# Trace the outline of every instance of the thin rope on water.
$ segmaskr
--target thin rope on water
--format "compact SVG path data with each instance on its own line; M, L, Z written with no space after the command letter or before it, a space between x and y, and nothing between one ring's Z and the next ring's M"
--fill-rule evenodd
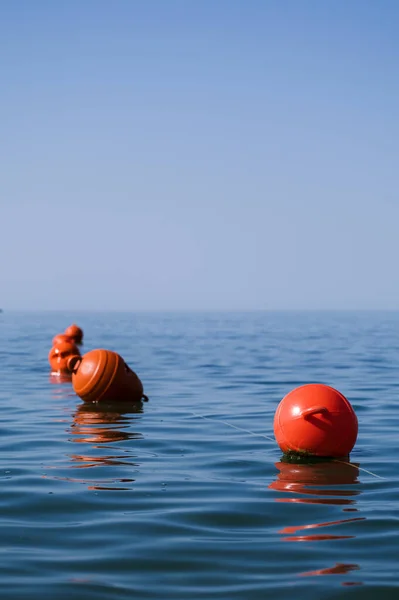
M189 414L197 418L217 423L221 423L232 428L242 432L247 433L255 437L261 437L270 441L275 442L275 439L271 437L264 434L252 432L252 431L239 427L221 419L216 419L191 411L187 410L183 411L169 406L169 409L179 413ZM384 480L385 478L371 471L346 461L344 461L337 459L333 459L333 462L344 464L351 467L368 474L378 479Z
M356 465L353 465L352 463L344 461L337 459L333 459L334 461L335 462L347 465L373 476L373 477L384 480L385 478L371 471Z
M264 434L252 432L252 431L239 427L221 419L215 419L196 413L190 411L186 411L188 412L194 416L203 419L208 420L212 422L218 422L242 432L244 432L256 437L261 437L273 442L275 442L275 439Z
M246 429L239 427L221 419L209 417L189 410L180 410L173 407L169 407L169 409L180 414L186 414L205 420L216 423L221 423L232 428L242 432L247 433L255 437L261 437L270 441L274 443L275 439L271 437L261 433L256 433ZM156 411L158 409L154 406L151 408L155 408Z

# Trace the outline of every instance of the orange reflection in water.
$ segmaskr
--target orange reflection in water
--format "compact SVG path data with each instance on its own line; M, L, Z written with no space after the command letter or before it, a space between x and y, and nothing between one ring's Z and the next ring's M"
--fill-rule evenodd
M358 484L359 465L342 460L291 462L282 460L275 465L279 471L276 480L270 484L268 488L281 492L286 492L288 497L274 499L278 502L287 502L329 505L344 505L343 511L358 511L353 507L349 508L345 506L356 504L355 497L361 492L351 487ZM355 535L337 535L326 533L313 533L309 536L308 531L321 528L347 524L365 520L363 516L348 519L330 520L324 522L284 527L278 532L284 536L282 541L297 542L308 542L353 539ZM334 567L330 567L299 574L303 576L332 575L345 574L360 568L357 564L336 563ZM361 585L363 582L353 581L344 581L341 585Z
M358 484L359 469L357 464L335 461L304 463L278 462L274 464L279 471L277 479L269 485L269 489L301 495L283 498L276 498L276 502L285 502L340 505L353 505L356 501L351 498L359 494L359 490L330 488L327 486L342 486Z
M356 518L348 519L320 523L296 526L291 526L285 527L279 531L279 533L286 534L290 534L305 530L342 524L365 520L364 516ZM342 539L350 539L356 536L351 535L314 534L316 535L302 535L287 537L283 539L286 541L318 541Z
M275 464L279 472L277 480L268 485L270 489L287 492L296 496L287 498L276 498L277 502L311 503L316 504L343 505L353 504L355 501L351 497L358 495L359 491L340 486L359 484L358 478L359 472L358 465L349 462L330 460L332 461L301 462L279 462ZM317 534L309 535L290 535L302 531L364 520L363 516L344 520L328 521L321 523L285 527L278 532L290 536L283 539L287 541L318 541L342 539L348 539L354 537L350 535Z
M137 418L133 415L143 413L143 406L141 402L131 405L114 405L100 406L96 404L83 404L78 406L73 416L73 423L70 430L73 436L72 441L81 444L88 444L93 453L89 452L70 455L74 468L92 469L98 467L118 467L123 466L128 468L130 472L126 473L126 477L115 479L100 479L96 481L81 479L68 479L88 484L88 490L127 490L131 488L114 484L135 482L129 475L132 467L137 467L138 463L132 460L133 456L132 448L124 445L123 450L111 453L119 448L113 444L127 440L143 438L141 433L132 432L131 427L132 421ZM110 450L110 452L98 454L97 450Z
M51 395L53 400L57 401L64 400L68 397L76 397L71 384L72 378L71 374L65 373L54 372L50 372L48 378L49 376L49 382L52 387L52 391ZM61 410L67 415L66 418L58 419L57 420L66 422L70 422L70 413L63 404Z
M49 377L49 382L54 385L66 383L71 383L72 381L72 374L68 373L54 372L50 372Z
M301 573L301 576L315 576L326 575L341 574L345 574L355 570L359 570L359 565L355 564L336 563L336 565L332 567Z
M354 571L360 570L360 565L356 564L336 563L333 567L324 568L316 570L300 573L300 576L309 577L331 575L344 575L350 573ZM363 582L359 581L352 581L342 581L341 584L343 586L354 586L363 585Z
M75 437L73 441L79 443L91 443L102 444L143 437L138 433L134 433L130 431L131 413L143 413L142 403L131 405L128 411L125 407L111 406L99 407L99 405L83 404L79 406L73 416L74 422L71 428L71 432Z

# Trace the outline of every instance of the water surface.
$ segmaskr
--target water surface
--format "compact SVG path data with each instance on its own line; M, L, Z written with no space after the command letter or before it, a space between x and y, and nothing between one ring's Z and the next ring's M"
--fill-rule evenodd
M54 598L99 599L240 599L398 598L398 457L399 313L223 313L117 314L7 313L0 314L1 403L2 411L0 427L2 492L0 499L1 562L0 569L2 595L6 600ZM352 403L359 418L359 437L349 463L286 464L273 438L273 416L279 400L295 386L318 381L338 388ZM74 395L71 385L50 377L47 357L52 337L74 320L85 329L85 351L102 346L119 352L142 379L150 401L137 406L87 407Z

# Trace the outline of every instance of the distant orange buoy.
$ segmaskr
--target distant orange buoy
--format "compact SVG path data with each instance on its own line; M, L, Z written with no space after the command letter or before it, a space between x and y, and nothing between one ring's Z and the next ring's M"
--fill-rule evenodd
M347 457L352 450L356 442L358 430L358 423L356 415L348 400L339 392L333 388L322 384L308 384L295 389L285 396L277 408L274 420L274 433L278 444L283 453L292 452L323 457Z
M51 348L48 357L49 362L53 373L69 373L71 372L68 367L68 360L73 356L80 357L80 352L76 345L72 342L61 342Z
M100 349L90 351L81 357L72 357L69 361L69 367L72 372L72 384L76 394L85 402L137 402L143 399L149 400L143 393L143 385L137 375L130 369L121 356L110 350Z
M73 324L68 327L67 328L64 333L71 338L77 344L81 344L83 340L83 330L75 324Z
M61 343L66 342L71 343L75 343L73 339L65 334L57 334L53 339L52 341L52 345L55 346Z

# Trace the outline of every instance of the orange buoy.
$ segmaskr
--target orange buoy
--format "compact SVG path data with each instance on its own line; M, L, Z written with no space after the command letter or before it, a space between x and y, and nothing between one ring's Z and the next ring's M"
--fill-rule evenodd
M356 415L348 400L336 389L322 384L309 384L297 388L293 390L283 398L276 410L274 421L274 434L280 449L285 453L289 452L324 457L347 457L356 443L358 428L358 423Z
M71 338L77 344L82 344L83 338L83 330L75 324L73 324L66 328L66 329L64 333Z
M51 368L53 373L69 373L71 372L68 366L68 360L73 356L80 357L80 352L77 346L72 342L60 342L60 343L52 347L49 353L48 358Z
M128 366L120 355L112 351L101 349L96 349L86 353L83 357L75 356L69 360L69 367L72 372L72 384L76 394L85 402L136 402L149 399L143 393L143 386L138 376Z
M71 343L75 343L71 337L66 335L67 334L58 334L53 338L52 343L52 345L55 346L61 343L66 342Z

